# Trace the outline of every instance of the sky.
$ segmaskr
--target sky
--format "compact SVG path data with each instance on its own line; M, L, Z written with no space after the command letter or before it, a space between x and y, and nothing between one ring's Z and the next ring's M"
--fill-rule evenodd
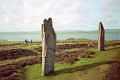
M52 17L53 21L53 24L56 31L69 30L97 30L98 28L99 22L102 21L105 27L105 29L115 29L119 28L120 30L120 4L120 0L0 0L0 32L10 32L15 31L13 32L20 31L40 31L41 29L41 24L42 24L44 19L50 17Z

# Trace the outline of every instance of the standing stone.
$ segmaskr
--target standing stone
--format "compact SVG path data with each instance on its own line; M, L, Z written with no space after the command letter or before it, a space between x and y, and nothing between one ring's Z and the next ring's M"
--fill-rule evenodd
M52 18L47 19L49 20L45 19L42 25L42 76L48 75L53 72L54 72L54 63L55 59L56 45L56 36L55 32L53 28L52 22Z
M99 32L98 45L98 49L99 51L103 51L104 50L104 46L105 36L105 32L102 22L100 22L99 25Z

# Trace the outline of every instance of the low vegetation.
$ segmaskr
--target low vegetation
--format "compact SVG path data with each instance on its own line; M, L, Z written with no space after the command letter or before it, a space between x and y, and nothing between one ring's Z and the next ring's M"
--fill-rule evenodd
M69 39L65 41L58 41L57 44L56 60L55 67L55 73L52 74L48 76L44 77L41 76L41 50L42 52L41 42L35 42L28 44L23 43L25 42L14 42L4 41L5 44L1 43L0 44L0 60L1 58L0 65L0 80L68 80L66 79L73 80L115 80L115 79L113 75L112 77L110 76L114 74L118 75L119 70L120 52L120 41L106 41L106 47L105 51L99 52L97 49L97 41L83 40L77 40ZM117 78L116 80L119 80L120 78L118 77ZM117 72L113 72L116 71L117 69Z

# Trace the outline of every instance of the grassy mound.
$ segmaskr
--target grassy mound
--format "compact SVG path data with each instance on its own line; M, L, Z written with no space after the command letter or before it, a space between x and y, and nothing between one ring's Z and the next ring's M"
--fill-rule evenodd
M25 73L24 73L26 77L25 76L25 80L105 80L107 79L107 75L110 75L107 73L109 73L112 62L113 63L119 62L120 59L115 57L120 57L119 52L120 52L120 48L113 48L112 50L112 48L102 52L99 52L95 49L92 48L88 50L96 52L94 53L95 57L91 59L92 58L82 58L78 61L77 61L73 64L66 64L68 63L62 64L55 64L55 73L45 77L43 77L39 74L41 74L41 64L36 64L31 66L27 66L25 69Z

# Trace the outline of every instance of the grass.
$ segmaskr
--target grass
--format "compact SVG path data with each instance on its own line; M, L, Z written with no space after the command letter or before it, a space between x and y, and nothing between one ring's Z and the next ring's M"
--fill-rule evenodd
M118 61L120 57L120 45L114 46L111 45L109 44L117 44L117 43L112 41L108 41L107 43L106 41L106 45L109 45L111 46L109 47L107 47L105 51L100 52L95 48L89 48L88 51L93 52L95 53L93 58L81 58L73 64L66 64L68 63L60 64L56 63L55 66L55 73L48 76L42 77L41 74L41 64L37 64L29 66L26 66L24 70L25 70L24 73L25 80L105 80L105 77L109 69L110 65L109 63L112 61ZM38 51L36 50L41 48L41 43L37 42L35 42L31 44L25 44L22 42L14 42L4 41L0 41L0 45L15 46L16 48L20 48L32 50L37 52ZM69 44L87 44L88 42L87 40L83 41L85 40L68 40L64 41L60 41L56 44L58 45ZM13 64L14 62L14 64L19 62L22 61L33 58L33 57L29 56L31 57L23 57L18 59L5 61L1 62L0 60L0 65ZM79 49L71 49L66 50L71 52ZM39 54L39 51L38 52Z
M105 77L109 68L110 67L109 62L114 60L114 57L119 56L120 48L115 48L101 52L97 51L98 50L92 48L88 50L93 51L97 54L95 54L95 58L89 59L91 58L81 58L80 60L73 64L55 64L55 73L49 76L42 77L40 74L41 74L41 64L36 64L31 66L27 66L25 69L25 73L26 79L24 80L105 80Z

